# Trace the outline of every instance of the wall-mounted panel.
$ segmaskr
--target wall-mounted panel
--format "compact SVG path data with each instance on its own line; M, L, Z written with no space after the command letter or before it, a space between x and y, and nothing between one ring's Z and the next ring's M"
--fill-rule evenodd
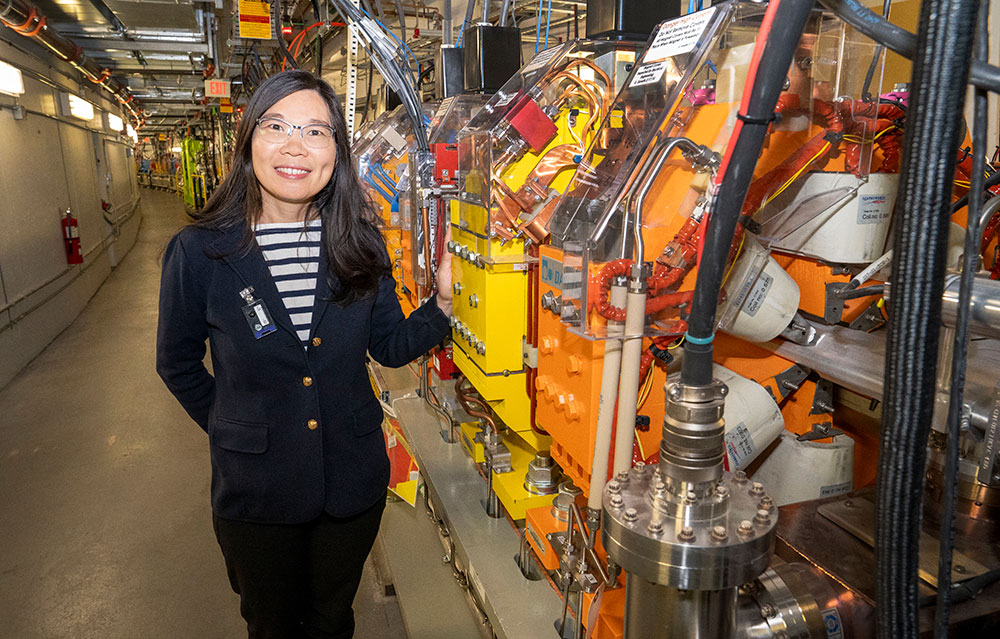
M0 265L3 269L4 282L8 297L14 299L64 270L67 266L60 222L62 212L70 203L59 138L58 123L50 118L28 114L25 120L14 121L10 111L4 110L0 112L0 139L3 143L0 159L0 180L5 194L0 199Z
M69 191L70 205L74 215L77 219L82 250L84 254L102 241L103 237L110 232L103 218L100 201L99 180L96 157L94 151L94 142L95 134L65 123L59 123L59 130L62 142L62 154Z

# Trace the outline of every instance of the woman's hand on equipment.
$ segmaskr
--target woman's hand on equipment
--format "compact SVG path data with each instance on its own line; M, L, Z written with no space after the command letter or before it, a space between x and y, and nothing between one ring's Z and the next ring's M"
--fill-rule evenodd
M450 316L452 312L452 267L451 254L445 253L440 256L440 261L437 272L437 304L440 309L445 315ZM447 246L451 239L451 228L448 224L443 245Z

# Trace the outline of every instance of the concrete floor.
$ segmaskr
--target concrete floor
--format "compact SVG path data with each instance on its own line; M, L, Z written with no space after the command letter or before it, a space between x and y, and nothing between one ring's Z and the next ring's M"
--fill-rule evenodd
M234 638L247 635L211 528L208 440L167 391L153 369L160 257L169 237L186 222L181 201L171 194L143 189L143 223L136 245L73 324L0 393L0 635L19 639ZM385 597L384 580L370 564L355 607L358 612L358 638L406 638L395 597Z

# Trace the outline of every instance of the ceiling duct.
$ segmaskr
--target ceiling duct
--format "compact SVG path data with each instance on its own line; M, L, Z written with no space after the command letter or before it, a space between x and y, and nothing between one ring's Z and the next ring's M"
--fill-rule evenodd
M102 67L92 59L85 55L81 47L47 26L47 18L39 12L38 8L25 0L8 0L6 8L0 11L0 19L5 25L23 36L35 39L59 58L75 67L90 81L101 86L113 95L139 124L143 120L141 109L131 104L133 96L123 84L110 77L110 70Z

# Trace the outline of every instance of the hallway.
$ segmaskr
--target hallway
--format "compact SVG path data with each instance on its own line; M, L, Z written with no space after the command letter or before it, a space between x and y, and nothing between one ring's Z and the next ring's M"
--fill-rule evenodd
M0 392L0 501L3 505L0 551L0 635L19 639L234 638L247 635L211 526L207 438L167 392L153 369L160 256L170 236L186 222L181 200L171 194L143 189L143 224L136 245L84 310L79 318ZM405 637L395 599L383 597L370 570L358 599L358 637Z

